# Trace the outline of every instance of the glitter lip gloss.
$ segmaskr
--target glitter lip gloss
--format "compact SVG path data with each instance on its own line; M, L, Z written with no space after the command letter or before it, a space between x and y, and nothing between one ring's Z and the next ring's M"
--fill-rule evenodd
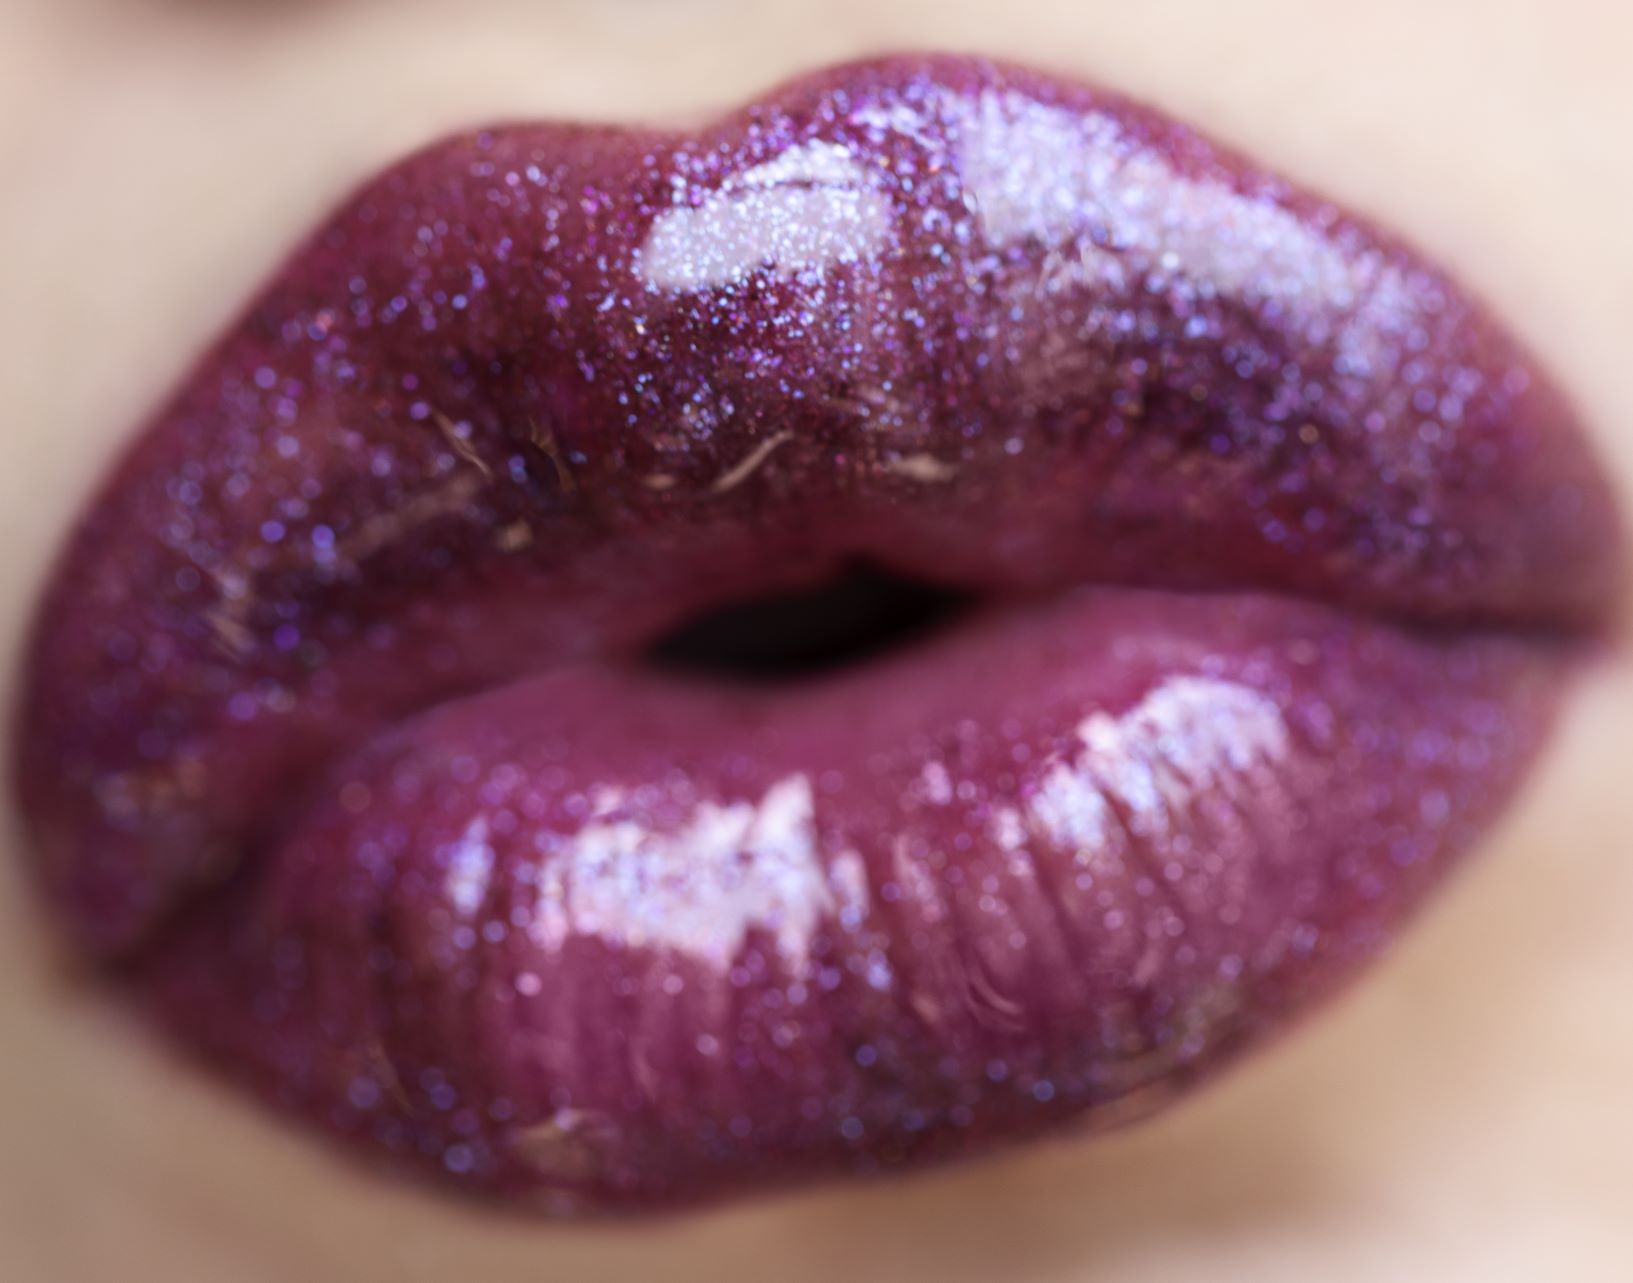
M1542 738L1573 644L1605 620L1621 579L1621 533L1611 497L1565 401L1511 336L1441 272L1396 241L1149 111L1095 90L975 59L912 57L851 65L806 78L696 133L567 125L501 127L443 141L373 178L299 248L152 419L83 515L43 602L25 675L15 782L47 904L166 1027L265 1095L374 1154L554 1211L663 1205L968 1152L1075 1121L1101 1125L1149 1108L1289 1022L1373 957L1511 793ZM828 671L768 682L656 663L659 642L713 607L821 585L854 564L962 593L975 604L926 638Z

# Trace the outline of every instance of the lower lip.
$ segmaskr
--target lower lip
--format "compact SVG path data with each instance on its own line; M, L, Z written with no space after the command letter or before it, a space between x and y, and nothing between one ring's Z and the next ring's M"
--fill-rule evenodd
M671 1205L778 1182L974 1151L1072 1119L1120 1119L1148 1109L1285 1023L1391 941L1402 918L1503 799L1544 728L1557 668L1529 645L1427 639L1288 600L1100 591L976 622L910 655L790 691L716 688L600 665L562 671L444 706L396 728L331 773L310 810L276 842L255 877L167 943L144 978L159 1011L181 1032L339 1132L546 1207Z
M86 948L121 964L161 1019L276 1100L372 1151L553 1208L658 1206L975 1151L1071 1120L1106 1124L1166 1098L1289 1023L1374 956L1509 796L1544 735L1572 635L1601 621L1620 578L1616 511L1562 398L1481 310L1408 252L1142 110L1008 68L934 58L840 69L696 136L525 128L451 142L385 175L316 235L162 412L87 515L42 611L21 725L18 781L47 889ZM794 683L738 683L649 663L656 641L707 606L821 580L851 558L970 591L990 606L898 653Z

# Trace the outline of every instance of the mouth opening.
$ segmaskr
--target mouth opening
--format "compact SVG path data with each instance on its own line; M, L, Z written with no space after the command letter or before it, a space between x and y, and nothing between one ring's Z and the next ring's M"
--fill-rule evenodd
M971 592L903 575L860 559L843 565L836 573L811 586L730 601L691 616L656 641L645 653L646 662L662 671L749 683L792 682L841 670L926 641L971 614L980 599Z

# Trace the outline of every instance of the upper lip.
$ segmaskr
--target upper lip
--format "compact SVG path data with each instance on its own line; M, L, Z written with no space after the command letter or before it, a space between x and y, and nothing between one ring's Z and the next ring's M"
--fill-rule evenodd
M165 922L298 828L290 802L385 723L552 666L635 652L679 618L718 599L801 582L853 552L998 596L1051 595L1082 583L1281 594L1439 634L1575 633L1605 620L1622 575L1616 509L1564 398L1509 334L1443 274L1396 241L1137 106L1021 71L963 59L895 59L844 68L801 82L697 134L521 126L466 135L421 152L367 185L313 235L162 409L87 512L42 608L20 727L19 785L47 883L71 926L93 950L130 956L152 946ZM1453 668L1471 700L1501 707L1511 681ZM1225 647L1285 631L1249 620Z

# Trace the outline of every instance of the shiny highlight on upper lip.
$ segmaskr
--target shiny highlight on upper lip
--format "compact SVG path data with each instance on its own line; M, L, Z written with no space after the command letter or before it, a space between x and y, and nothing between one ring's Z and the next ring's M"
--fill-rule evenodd
M1603 620L1621 575L1619 519L1566 401L1511 336L1441 272L1391 238L1153 113L1107 94L976 59L900 57L822 72L693 134L557 124L485 130L437 144L370 181L313 234L163 406L83 517L41 610L20 717L17 783L49 897L86 948L124 961L162 1018L279 1101L374 1149L557 1207L673 1202L780 1180L969 1152L1073 1118L1105 1121L1174 1092L1306 1009L1371 957L1500 806L1540 741L1567 637ZM709 606L818 583L857 559L975 595L984 608L916 648L805 682L754 688L660 672L645 660L656 639Z

